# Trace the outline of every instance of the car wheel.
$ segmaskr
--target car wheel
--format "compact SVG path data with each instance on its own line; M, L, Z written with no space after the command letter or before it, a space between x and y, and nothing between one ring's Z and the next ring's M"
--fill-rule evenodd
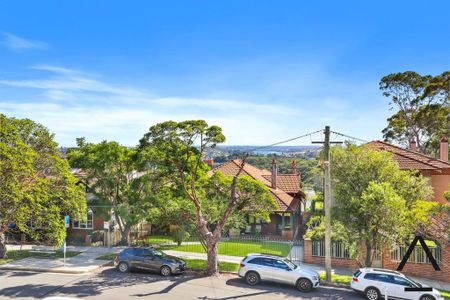
M123 273L127 273L129 270L130 269L128 264L125 262L120 262L117 267L118 270Z
M430 295L425 295L421 297L420 296L420 300L435 300L435 297L434 297Z
M365 295L368 300L379 300L381 297L380 293L377 288L372 287L370 287L365 290Z
M309 292L311 291L313 287L312 283L309 279L305 278L300 278L297 282L297 287L299 291L304 292Z
M258 274L255 272L248 272L245 276L245 280L247 283L248 284L253 286L258 284L260 282L260 278Z
M162 266L160 270L160 274L165 277L169 276L171 275L171 271L170 267L166 266Z

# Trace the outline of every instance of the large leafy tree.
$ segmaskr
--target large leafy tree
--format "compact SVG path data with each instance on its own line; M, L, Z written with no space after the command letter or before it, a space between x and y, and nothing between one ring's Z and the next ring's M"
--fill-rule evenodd
M388 119L388 126L383 130L384 138L388 141L396 141L405 145L411 140L415 140L420 151L424 153L432 154L436 154L438 147L439 140L443 137L448 137L450 133L450 72L446 71L440 75L436 76L427 75L423 76L415 72L407 72L390 74L382 78L380 82L380 89L386 97L390 98L390 108L396 112Z
M262 184L246 176L240 176L241 170L233 177L228 177L218 172L208 175L208 167L202 160L204 151L209 147L214 147L219 143L225 142L225 138L220 127L210 126L202 120L178 122L168 121L151 127L141 140L140 145L140 150L143 156L151 157L151 165L165 174L172 181L169 185L176 196L172 198L182 204L183 210L179 212L181 217L195 227L206 250L208 262L207 273L212 276L218 272L218 246L223 229L245 211L250 211L254 214L267 219L269 211L276 207L274 202L266 187Z
M77 180L70 171L67 161L61 158L53 137L44 126L27 119L10 118L0 113L0 258L5 256L6 250L3 239L4 234L9 226L15 226L22 232L27 234L33 238L57 245L62 244L66 233L63 220L63 216L67 214L72 215L86 213L86 201L83 188L77 184Z
M160 177L146 168L135 149L120 145L119 143L111 141L104 141L97 144L91 143L87 143L84 138L80 138L76 140L78 147L69 153L70 164L76 168L81 168L86 174L84 180L90 192L94 195L95 201L111 207L114 220L118 226L121 233L121 244L130 244L130 234L132 227L143 220L147 220L152 216L151 212L157 202L157 190L161 183Z
M372 266L373 251L375 247L390 246L408 241L414 232L429 225L430 216L439 204L428 200L432 194L432 190L425 178L415 172L400 170L391 153L380 151L375 151L366 146L347 145L347 147L333 147L332 152L332 160L333 202L332 215L333 239L343 241L351 246L353 256L368 266ZM323 222L308 233L313 238L323 238L324 229ZM358 251L361 242L365 243L366 253ZM318 222L322 220L321 216L316 216L314 221Z

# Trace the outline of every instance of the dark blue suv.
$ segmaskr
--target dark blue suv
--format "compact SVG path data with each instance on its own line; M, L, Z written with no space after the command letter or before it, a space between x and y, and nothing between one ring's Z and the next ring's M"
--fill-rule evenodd
M120 272L124 273L129 271L132 269L138 269L148 271L156 272L164 276L168 276L174 274L180 274L185 270L186 264L184 261L176 257L170 256L161 251L159 251L153 248L140 248L128 248L119 253L114 260L114 264Z

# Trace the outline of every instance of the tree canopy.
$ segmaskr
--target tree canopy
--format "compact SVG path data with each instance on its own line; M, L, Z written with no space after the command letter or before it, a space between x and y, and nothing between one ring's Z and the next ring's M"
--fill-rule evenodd
M169 185L173 194L172 200L182 205L183 210L178 212L181 217L195 227L207 252L208 264L207 274L212 275L218 272L217 248L224 228L234 222L247 211L267 219L270 210L276 207L273 199L264 185L246 176L227 177L219 172L208 174L209 167L202 161L204 151L209 147L213 147L226 140L219 126L209 126L204 120L194 120L181 122L168 121L151 127L141 140L139 149L143 157L147 157L150 165L164 173L171 181Z
M436 155L439 148L439 142L441 138L450 136L450 71L443 72L441 75L435 76L427 75L423 76L415 72L407 71L408 72L390 74L382 78L380 82L380 89L386 97L390 98L390 108L395 112L392 116L388 118L388 125L383 131L384 138L388 141L396 141L406 146L412 139L416 142L419 150L424 153Z
M389 246L407 241L421 225L425 226L429 221L429 217L437 203L429 201L432 191L426 179L416 172L400 170L389 152L372 150L367 146L361 146L347 145L347 147L332 147L332 164L331 164L333 187L333 231L340 233L334 237L352 245L355 249L359 242L363 241L367 249L364 264L370 267L372 263L372 250L377 246ZM319 236L323 234L320 226L313 233Z
M80 168L87 174L83 180L87 185L89 190L94 196L95 202L110 207L106 212L107 217L114 217L114 221L119 227L123 244L130 244L130 233L132 226L142 221L151 219L151 210L157 202L158 187L161 186L161 179L143 165L139 155L136 150L123 146L116 142L110 141L104 141L97 144L88 143L82 138L77 139L78 147L69 153L70 164L76 168Z
M70 171L67 161L61 158L53 137L44 126L27 119L10 118L0 113L0 257L4 256L6 251L3 242L3 235L9 226L14 226L24 233L35 239L39 239L60 246L64 240L66 232L63 219L64 215L71 215L86 214L86 200L83 186L77 185L77 180Z

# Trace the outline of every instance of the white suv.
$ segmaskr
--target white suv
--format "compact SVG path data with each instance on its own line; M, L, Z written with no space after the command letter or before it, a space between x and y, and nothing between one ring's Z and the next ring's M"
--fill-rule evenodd
M240 264L239 276L244 278L249 285L255 285L262 281L270 281L284 283L294 285L302 292L308 292L320 285L319 284L319 274L315 271L303 269L285 258L280 256L261 254L250 254L242 260Z
M425 286L411 279L399 272L385 269L365 268L360 268L353 276L351 283L351 288L358 292L363 292L368 300L383 300L386 293L390 299L428 300L439 300L444 299L437 290ZM428 291L424 291L423 289L428 289Z

